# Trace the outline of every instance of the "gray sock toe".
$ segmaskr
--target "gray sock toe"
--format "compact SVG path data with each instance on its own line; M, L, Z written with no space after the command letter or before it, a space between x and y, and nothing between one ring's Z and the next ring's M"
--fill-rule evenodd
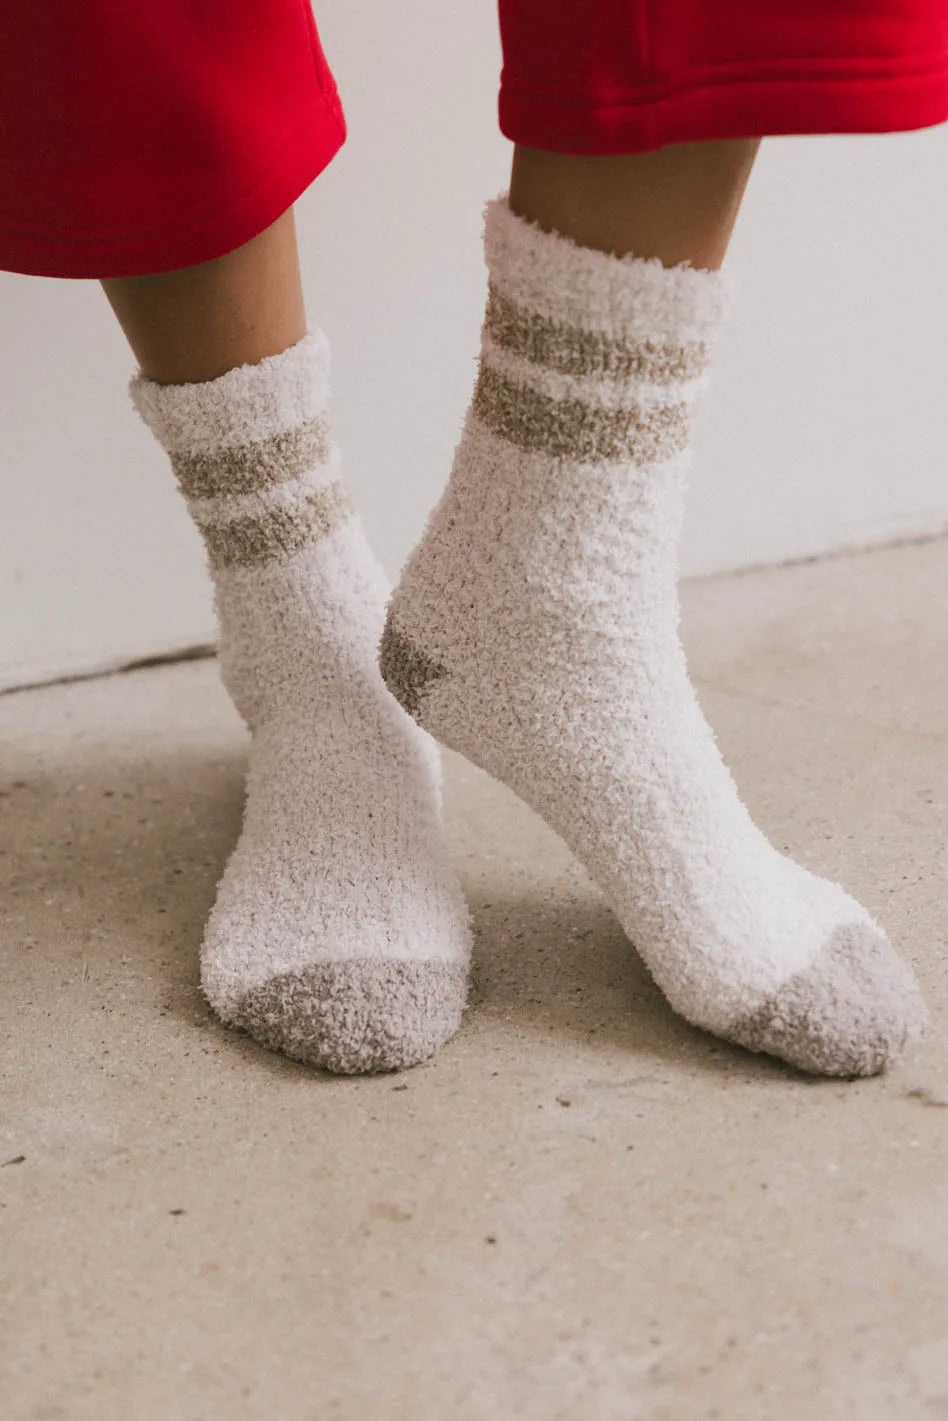
M859 923L842 925L829 938L809 968L791 977L776 995L754 1014L741 1019L727 1035L752 1051L773 1054L808 1072L846 1077L875 1075L896 1061L922 1033L928 1015L914 974L882 935Z
M229 1016L231 1023L245 1030L264 1045L313 1066L343 1075L403 1069L427 1059L459 1029L467 990L467 972L462 964L443 960L413 961L358 959L311 966L302 970L276 975L243 995Z

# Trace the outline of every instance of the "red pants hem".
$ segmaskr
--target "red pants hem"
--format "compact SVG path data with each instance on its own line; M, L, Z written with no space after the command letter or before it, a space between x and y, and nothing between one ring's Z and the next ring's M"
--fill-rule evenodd
M929 127L948 120L948 58L939 68L922 73L879 76L840 70L815 76L811 69L804 75L735 74L731 69L680 78L673 83L637 92L627 102L598 106L576 104L559 97L521 92L512 80L503 79L499 99L499 120L502 133L517 144L548 151L602 156L651 151L670 144L730 138L812 134L904 131Z
M38 231L20 228L5 219L0 222L0 253L3 269L20 274L69 278L109 278L165 272L209 261L238 248L269 227L290 208L331 161L345 141L346 127L341 107L318 110L279 145L280 162L271 161L255 183L208 210L175 211L163 228L143 232L110 230L106 238L58 230L54 213Z

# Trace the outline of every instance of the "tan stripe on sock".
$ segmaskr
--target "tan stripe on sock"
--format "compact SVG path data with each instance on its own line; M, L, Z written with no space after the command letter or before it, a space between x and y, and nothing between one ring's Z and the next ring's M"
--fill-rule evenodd
M558 400L502 375L482 361L473 399L474 410L480 419L495 434L522 449L585 463L626 461L641 464L666 460L687 446L689 435L689 407L683 404L648 407L629 406L614 410L595 407L577 399Z
M353 510L346 486L340 480L309 491L296 507L271 509L258 517L241 517L222 523L206 523L201 529L212 564L217 567L254 565L298 550L308 543L327 537L349 517Z
M325 418L314 418L297 427L255 442L194 454L175 453L171 455L171 461L180 489L187 498L206 498L246 494L275 484L295 481L315 465L326 462L330 451L329 421Z
M425 692L430 686L447 674L445 666L422 650L398 629L390 614L386 620L380 645L379 669L389 689L409 714L416 718Z
M568 325L532 311L507 296L490 283L486 316L486 331L499 346L544 368L571 375L598 375L614 377L638 376L654 384L698 377L708 368L711 353L705 342L693 342L681 345L626 341Z

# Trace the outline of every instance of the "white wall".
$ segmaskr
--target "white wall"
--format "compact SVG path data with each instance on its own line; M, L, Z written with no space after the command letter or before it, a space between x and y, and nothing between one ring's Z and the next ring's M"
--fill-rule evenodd
M913 134L771 139L763 145L728 261L741 283L740 304L722 343L714 387L702 411L684 554L685 571L693 573L743 566L940 528L948 521L948 487L941 455L948 446L946 233L948 229L948 127ZM446 475L474 374L484 283L480 254L481 204L506 184L510 146L495 131L498 44L493 9L477 0L408 0L365 13L341 0L316 0L321 32L345 100L351 137L339 157L296 206L309 319L327 329L333 343L337 423L351 482L388 573L396 573ZM134 363L97 283L43 280L0 273L0 686L107 665L211 639L213 622L200 545L174 490L164 457L131 409L124 389Z
M948 262L948 125L915 133L774 138L763 143L727 260L741 286L735 317L722 343L715 384L703 407L684 551L685 570L701 573L775 561L943 529L948 522Z

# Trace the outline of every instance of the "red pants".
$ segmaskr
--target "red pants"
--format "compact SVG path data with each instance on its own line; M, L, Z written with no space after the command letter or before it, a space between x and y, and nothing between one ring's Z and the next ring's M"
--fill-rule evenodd
M503 134L527 146L564 152L607 154L635 152L688 141L791 133L895 131L929 126L948 119L948 4L943 0L499 0L504 60L500 99L500 121Z
M318 39L309 0L80 0L0 0L0 269L50 276L101 277L164 271L205 261L244 244L290 207L335 154L346 136L342 109ZM499 0L504 59L500 96L500 126L507 138L535 148L591 154L632 153L678 142L766 134L892 131L924 127L948 120L948 7L943 0L507 0Z

